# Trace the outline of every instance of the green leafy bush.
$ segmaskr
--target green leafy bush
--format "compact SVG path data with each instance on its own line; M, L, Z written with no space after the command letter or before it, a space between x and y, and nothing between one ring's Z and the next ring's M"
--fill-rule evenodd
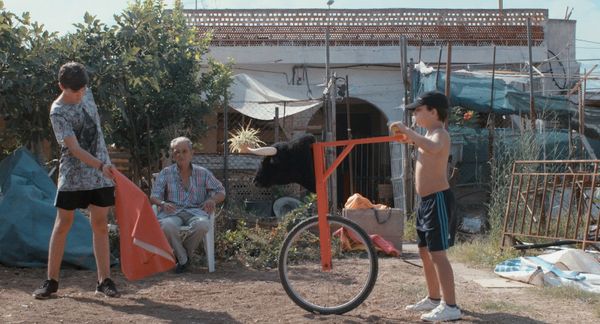
M261 226L260 224L250 225L244 220L245 212L240 208L232 207L226 216L222 217L225 222L233 220L234 224L229 224L230 228L217 231L216 244L215 251L219 259L226 260L234 260L248 267L256 269L268 269L277 267L279 252L286 235L295 225L313 215L313 210L312 206L315 198L312 194L306 198L306 202L301 205L296 209L285 215L281 221L274 227L268 226Z

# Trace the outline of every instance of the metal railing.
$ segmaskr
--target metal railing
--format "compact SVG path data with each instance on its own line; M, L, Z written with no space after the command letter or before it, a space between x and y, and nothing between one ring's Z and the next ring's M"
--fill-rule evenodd
M502 246L506 246L510 239L512 244L526 238L542 244L553 245L547 241L561 241L569 243L580 243L583 250L593 244L600 243L598 222L600 213L600 160L557 160L555 161L516 161L513 166L511 182L508 191L508 199L504 219L502 241Z

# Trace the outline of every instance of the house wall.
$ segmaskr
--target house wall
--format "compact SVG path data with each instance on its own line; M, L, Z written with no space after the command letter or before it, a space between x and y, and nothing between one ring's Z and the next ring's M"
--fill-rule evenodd
M401 104L404 91L398 66L401 59L399 47L395 46L330 46L330 68L340 77L350 76L350 95L368 101L384 112L388 119L401 119L401 112L396 111ZM325 82L325 73L324 68L326 56L324 46L211 46L210 55L220 61L235 60L235 73L246 73L252 75L270 76L284 82L298 84L299 75L301 84L321 84ZM553 66L554 70L565 68L567 77L563 71L555 72L563 77L563 82L555 82L550 74L543 79L543 89L550 91L559 89L555 83L564 84L565 77L574 80L578 74L578 66L575 61L575 42L576 20L548 19L543 23L545 40L541 45L532 47L533 60L546 72L550 71L547 65L539 65L542 61L547 60L551 52L557 54ZM468 64L479 65L492 65L493 46L452 46L452 64L456 66ZM496 62L498 66L509 64L524 65L529 57L527 46L496 46ZM417 62L419 59L429 65L437 65L440 48L436 46L409 46L407 52L409 61ZM308 80L304 80L298 73L301 65L308 66ZM446 64L447 52L443 49L441 59L442 64Z
M239 46L213 46L211 50L211 55L218 60L225 62L229 58L233 58L236 64L245 65L280 64L325 64L325 46L249 46L245 47ZM330 46L330 63L334 65L339 64L400 64L400 52L398 46ZM452 59L453 63L492 63L492 46L453 46L453 52ZM497 46L497 64L523 62L528 56L528 50L526 46ZM437 63L439 55L439 46L422 46L421 51L421 59L429 64ZM546 59L546 46L535 46L533 50L534 60ZM408 46L408 57L416 61L419 56L419 46ZM445 50L442 59L442 63L446 62Z
M578 81L579 69L579 63L576 62L576 49L575 45L576 31L576 20L550 19L546 22L544 32L546 36L544 42L547 49L546 59L550 62L539 66L545 76L542 83L543 87L547 92L554 91L559 91L566 88L570 88Z
M281 27L273 26L267 30L271 38L262 43L246 33L244 25L235 24L223 29L220 46L211 46L209 55L220 61L225 62L231 59L235 62L233 74L245 73L251 76L267 77L283 83L307 86L307 90L316 89L317 85L326 83L325 73L326 48L321 41L310 43L315 46L272 46L274 39L279 40L280 35L273 30ZM348 75L350 97L364 101L381 111L387 121L403 119L404 90L399 66L401 59L399 46L330 46L329 60L331 72L342 78ZM574 44L575 36L575 21L549 20L545 19L541 23L544 28L544 41L532 48L533 61L539 64L548 58L548 50L559 54L557 60L574 59L575 51L564 51L564 44ZM452 49L452 63L455 68L468 68L468 64L473 65L473 69L491 67L493 60L493 48L484 40L476 46L455 45ZM496 65L501 66L524 67L529 58L529 50L527 46L496 46ZM431 66L437 65L440 54L440 46L408 46L407 51L408 61L415 63L421 61ZM310 121L317 109L311 109L287 118L286 122L291 123L292 137L305 132ZM557 89L556 82L550 78L541 78L543 90ZM209 16L203 18L199 17L200 25L210 23L212 15L218 16L224 13L202 13ZM256 13L244 11L239 18L243 21ZM441 65L446 63L447 53L444 47L441 54ZM311 127L318 127L323 121L313 120ZM314 99L323 95L316 90L311 93ZM270 20L263 21L257 18L259 22L268 25ZM403 194L394 191L395 196L402 198ZM464 39L478 36L465 34ZM237 42L237 46L223 46ZM297 28L298 33L302 34L302 28ZM578 69L572 69L571 73L575 74ZM449 16L443 19L456 19ZM549 62L547 67L554 67ZM392 156L398 161L399 156ZM494 15L493 22L498 20ZM245 39L248 45L243 46ZM523 40L521 32L519 40Z
M349 76L350 96L367 101L382 111L389 120L396 120L402 117L403 88L399 66L400 52L398 47L330 47L330 69L339 77ZM269 46L265 47L212 47L209 54L220 61L235 60L234 72L272 78L287 83L316 85L325 83L325 47L314 47ZM452 63L456 65L461 64L491 64L493 50L490 46L480 47L456 46L452 48ZM497 47L496 60L497 64L524 63L528 60L528 47L504 47ZM439 47L422 47L420 57L427 65L437 65L439 54ZM547 58L547 46L539 46L532 49L534 61L540 61ZM407 49L409 61L417 62L420 48L412 46ZM302 124L307 125L307 116L298 116L294 129L301 128ZM447 54L444 48L441 63L445 65ZM307 66L307 81L303 76L303 66ZM558 35L566 38L569 33ZM551 44L559 44L563 41L559 40ZM322 94L312 93L317 97Z

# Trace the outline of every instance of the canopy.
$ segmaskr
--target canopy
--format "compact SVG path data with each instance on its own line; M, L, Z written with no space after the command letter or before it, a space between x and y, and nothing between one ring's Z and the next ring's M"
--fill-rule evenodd
M258 77L245 74L239 74L234 76L234 81L230 88L232 96L229 105L239 112L250 117L261 120L274 120L277 106L279 109L277 118L281 118L296 114L311 108L322 106L321 94L322 96L323 87L313 85L309 87L305 85L289 85L286 81L275 78Z

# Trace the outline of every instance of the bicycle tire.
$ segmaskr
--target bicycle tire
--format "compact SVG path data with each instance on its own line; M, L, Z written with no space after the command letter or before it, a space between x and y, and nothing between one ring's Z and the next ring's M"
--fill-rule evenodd
M303 221L297 225L287 234L280 252L278 272L284 289L293 302L309 312L327 315L332 314L342 314L352 310L357 307L368 297L375 285L378 273L378 259L372 243L368 235L360 226L345 218L331 216L327 217L332 233L342 227L364 245L365 251L358 252L345 250L334 243L341 243L340 239L332 238L332 270L327 272L322 271L320 257L318 221L318 216Z

